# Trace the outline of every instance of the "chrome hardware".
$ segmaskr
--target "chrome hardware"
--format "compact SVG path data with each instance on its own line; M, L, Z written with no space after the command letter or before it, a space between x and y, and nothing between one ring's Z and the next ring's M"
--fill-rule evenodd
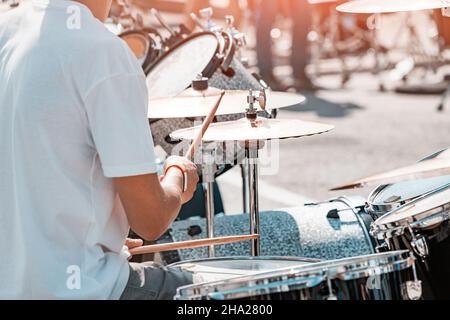
M389 251L389 247L387 243L386 242L382 244L377 246L375 249L377 253L382 253L387 252Z
M422 298L422 282L420 281L407 281L404 288L405 292L404 293L405 297L409 299L410 300L418 300Z
M327 275L327 283L329 294L326 300L334 301L338 300L336 295L334 294L332 286L331 277L330 272L328 272Z
M413 254L411 252L411 257L410 257L414 262L412 266L413 275L414 279L413 281L408 281L405 283L405 287L403 289L403 293L404 297L410 300L418 300L422 298L422 292L423 294L422 286L422 282L418 279L416 267L415 263L415 258Z
M411 241L412 249L413 247L414 252L422 258L426 258L429 254L429 248L425 237L420 237L418 238L414 237Z
M255 96L252 89L250 89L249 92L249 94L247 98L247 101L249 105L249 108L250 110L255 109L254 106L255 103L258 102L260 107L262 110L266 110L267 101L267 97L266 93L264 89L261 89L258 96Z
M201 9L199 12L201 18L205 20L206 21L204 25L205 29L208 30L212 31L212 30L217 28L217 25L212 22L212 19L214 12L212 7L208 7L208 8Z

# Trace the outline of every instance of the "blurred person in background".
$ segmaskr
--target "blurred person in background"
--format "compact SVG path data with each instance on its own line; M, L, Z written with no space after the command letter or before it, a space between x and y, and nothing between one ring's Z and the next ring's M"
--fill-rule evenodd
M276 77L273 72L274 68L273 57L271 32L279 14L284 13L288 17L292 18L293 23L292 34L293 42L292 46L291 65L293 69L293 74L294 80L293 87L299 91L308 91L314 89L314 87L307 75L305 70L309 59L307 37L311 22L310 6L307 0L252 0L256 17L256 47L259 71L262 77L275 90L281 90L286 88Z

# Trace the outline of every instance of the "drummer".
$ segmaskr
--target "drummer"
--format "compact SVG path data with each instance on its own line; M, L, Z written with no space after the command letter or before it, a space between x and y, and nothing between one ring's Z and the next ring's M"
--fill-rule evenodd
M196 166L185 158L171 157L165 164L165 176L158 178L152 139L146 115L148 101L144 75L134 55L122 41L106 30L100 22L106 19L112 0L32 0L24 5L3 15L0 25L0 151L0 254L5 257L0 264L0 299L172 299L177 286L191 284L191 276L181 272L148 264L130 264L128 249L124 245L130 227L143 238L153 240L162 235L177 216L181 205L190 200L198 182ZM129 248L141 245L141 241L127 241ZM187 191L182 191L186 172Z

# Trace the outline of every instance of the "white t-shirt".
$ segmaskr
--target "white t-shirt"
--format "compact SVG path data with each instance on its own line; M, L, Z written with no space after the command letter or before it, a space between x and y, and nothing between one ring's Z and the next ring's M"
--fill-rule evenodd
M156 172L153 143L146 115L148 101L144 75L133 54L124 42L108 31L91 13L87 7L76 2L63 0L34 0L0 17L0 299L119 299L126 285L129 274L126 251L124 244L129 228L128 221L115 191L112 178L147 174Z

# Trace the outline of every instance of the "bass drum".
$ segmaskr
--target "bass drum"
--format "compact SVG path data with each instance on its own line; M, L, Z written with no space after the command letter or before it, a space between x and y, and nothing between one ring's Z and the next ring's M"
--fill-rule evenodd
M372 217L364 211L364 198L340 198L328 202L284 210L265 212L260 213L261 243L261 256L280 256L301 257L326 260L370 254L375 252L375 244L369 233ZM206 238L206 219L191 219L174 223L166 235L160 239L157 243L166 243ZM250 229L248 215L238 215L234 216L216 216L215 221L215 236L228 236L248 234ZM207 248L200 248L196 249L187 249L162 253L161 258L164 263L169 264L181 261L203 259L208 256ZM216 246L216 257L245 256L251 255L250 242L238 243Z

